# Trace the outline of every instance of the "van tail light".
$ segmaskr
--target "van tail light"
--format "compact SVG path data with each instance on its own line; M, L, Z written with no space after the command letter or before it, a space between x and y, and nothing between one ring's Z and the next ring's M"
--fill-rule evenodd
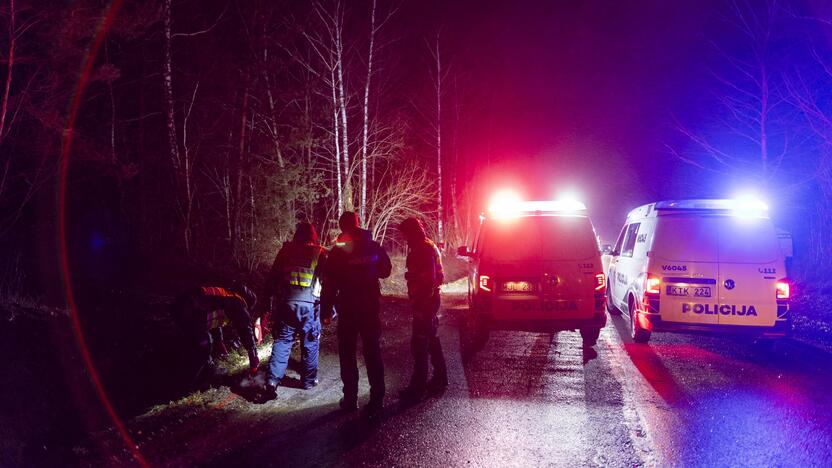
M786 277L777 281L776 286L776 300L790 300L790 294L791 290L790 283Z
M594 290L595 307L596 313L603 314L605 307L605 296L606 288L607 284L606 277L603 273L599 273L595 275L595 292Z
M603 293L606 289L607 285L606 276L602 273L600 273L595 275L596 280L596 284L595 291L601 292Z
M491 277L486 275L479 275L479 288L490 293L493 289L494 283Z
M660 278L652 274L648 273L645 282L645 294L652 295L659 295L661 288L661 282Z

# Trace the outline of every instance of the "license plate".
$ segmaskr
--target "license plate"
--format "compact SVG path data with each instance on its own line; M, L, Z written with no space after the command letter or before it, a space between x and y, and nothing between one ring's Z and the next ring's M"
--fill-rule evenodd
M526 281L508 281L502 283L502 288L500 289L504 292L534 292L535 290L534 283Z
M668 285L666 288L666 294L669 296L698 297L711 297L711 287L706 287L680 286Z

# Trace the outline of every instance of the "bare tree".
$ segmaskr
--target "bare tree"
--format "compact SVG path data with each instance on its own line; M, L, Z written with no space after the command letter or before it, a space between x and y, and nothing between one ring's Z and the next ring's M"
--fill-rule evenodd
M369 45L367 68L367 75L364 88L363 111L363 128L361 152L361 162L360 191L359 213L360 219L366 220L367 190L367 171L369 112L369 98L371 83L373 72L373 60L375 36L377 31L375 22L376 14L377 0L372 0L370 28Z
M433 201L430 194L435 190L435 181L429 176L429 171L417 164L409 163L398 169L390 168L380 177L381 182L373 195L374 202L370 216L374 221L370 228L374 239L383 243L386 238L390 225L409 216L422 216L424 212L424 207Z
M747 57L740 57L715 42L713 46L723 60L724 68L711 74L718 88L715 94L720 108L713 115L715 124L711 135L696 131L677 121L676 129L700 151L683 154L675 148L668 146L672 154L682 161L704 170L725 173L744 173L757 175L766 184L775 177L790 149L789 104L782 85L783 77L778 68L771 49L775 25L779 12L776 0L766 0L762 8L756 8L743 0L732 0L729 4L731 12L725 19L733 31L741 37L747 49Z
M15 56L17 39L19 32L16 27L16 17L15 0L10 0L9 5L8 44L8 52L6 60L7 64L7 70L2 99L0 103L0 145L2 145L5 134L7 116L11 85L15 62ZM8 161L4 172L8 173Z
M444 72L440 50L440 33L437 33L434 43L429 49L433 60L433 81L435 93L435 120L433 124L435 135L436 162L437 174L437 197L436 201L437 209L437 240L439 244L444 244L444 218L443 189L443 171L442 148L442 109L443 83L447 75L447 71Z
M334 57L338 80L338 104L341 121L342 155L343 159L345 179L344 180L344 194L345 208L349 210L353 210L352 176L353 172L350 163L349 140L347 109L347 104L344 65L345 58L344 53L344 37L343 33L344 23L344 11L340 1L336 1L331 18L334 32L333 40L334 52Z

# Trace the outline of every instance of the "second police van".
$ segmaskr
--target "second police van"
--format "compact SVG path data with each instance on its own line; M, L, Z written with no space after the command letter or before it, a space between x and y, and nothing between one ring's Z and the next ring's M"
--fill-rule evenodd
M608 279L607 300L610 313L624 313L629 318L631 336L635 342L646 343L653 332L671 331L704 332L731 332L747 334L757 338L773 338L786 336L791 330L789 310L790 286L786 272L785 258L778 233L768 215L767 206L759 201L730 200L676 200L646 204L631 211L611 253L607 271Z
M473 249L461 246L458 255L469 258L469 309L472 315L471 321L479 342L484 342L490 329L532 331L550 333L566 330L579 330L585 347L593 346L606 322L605 297L606 280L602 269L597 237L583 203L572 201L523 201L507 197L497 200L481 218L481 223Z

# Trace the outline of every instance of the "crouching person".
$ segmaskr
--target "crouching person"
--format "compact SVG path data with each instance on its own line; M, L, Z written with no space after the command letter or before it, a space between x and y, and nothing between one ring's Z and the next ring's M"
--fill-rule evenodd
M218 345L212 335L212 331L228 322L233 326L248 354L250 370L255 373L260 363L257 354L253 321L249 311L255 306L257 298L251 290L241 283L235 283L229 287L205 286L194 289L182 297L180 325L184 328L183 332L188 335L191 345L185 354L192 382L209 380L219 374L212 357L214 346Z
M320 271L326 259L326 252L319 243L317 234L313 225L307 222L297 223L293 239L282 246L275 259L264 288L266 299L273 299L272 314L274 321L272 332L274 341L266 384L266 392L272 397L276 396L276 389L285 374L296 334L300 336L301 348L301 384L305 390L317 385L318 356L321 331L320 312Z

